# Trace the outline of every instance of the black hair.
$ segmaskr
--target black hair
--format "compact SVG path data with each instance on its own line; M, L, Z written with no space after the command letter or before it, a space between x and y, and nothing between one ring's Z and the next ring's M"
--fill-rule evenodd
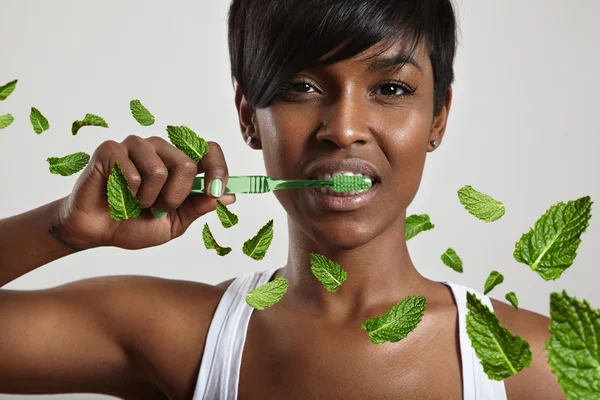
M421 42L425 44L431 61L434 81L434 107L436 116L445 103L445 92L454 80L453 62L456 50L456 22L454 10L451 0L232 0L228 16L228 39L231 67L231 76L241 87L249 105L254 108L267 107L275 97L282 86L304 69L327 65L350 58L378 44L398 40L408 40L411 54ZM331 56L322 61L324 56L343 44L341 48Z

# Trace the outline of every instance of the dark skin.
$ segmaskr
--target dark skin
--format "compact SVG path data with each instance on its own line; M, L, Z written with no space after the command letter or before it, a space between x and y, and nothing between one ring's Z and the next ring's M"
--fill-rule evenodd
M416 63L369 72L360 56L320 69L303 71L299 76L311 86L297 85L292 97L276 99L268 108L253 110L247 103L240 87L236 87L235 101L243 137L252 136L251 147L263 150L267 175L277 178L303 179L304 168L315 159L357 157L371 162L378 171L378 194L363 208L347 213L328 212L314 206L306 193L287 191L274 192L288 214L290 244L287 264L275 273L290 280L289 290L276 306L252 314L243 353L238 398L335 399L462 399L462 386L456 304L447 286L421 276L411 261L404 238L405 211L418 190L427 153L434 151L431 141L443 139L452 99L452 89L447 89L444 107L436 115L433 105L433 76L428 55L421 47L413 56ZM0 291L0 329L3 333L0 392L24 393L96 392L128 399L192 399L210 320L229 281L217 286L149 277L97 277L41 291ZM226 183L228 173L225 159L216 142L199 165L160 138L141 139L133 136L120 143L108 142L99 147L69 196L32 211L0 221L0 251L0 263L0 283L6 283L42 265L75 252L101 246L140 248L162 244L183 234L198 217L215 209L216 200L210 196L186 196L196 173L204 171L209 181L218 177ZM492 300L502 325L529 341L533 354L532 365L505 381L509 399L560 399L564 397L545 359L544 341L549 338L547 317ZM382 313L411 293L427 298L427 311L418 328L399 343L372 344L359 324ZM145 210L137 220L116 222L106 215L105 185L114 161L118 161ZM326 292L309 270L309 252L320 253L340 263L349 275L336 294ZM389 80L402 82L416 91L411 95L390 86ZM168 216L154 220L149 209L168 210ZM231 205L236 196L226 194L220 200ZM43 251L29 252L32 241ZM382 58L402 49L394 46Z

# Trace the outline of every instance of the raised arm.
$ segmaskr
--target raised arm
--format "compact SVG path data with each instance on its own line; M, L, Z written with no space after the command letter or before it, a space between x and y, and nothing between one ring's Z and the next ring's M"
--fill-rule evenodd
M70 283L59 287L34 291L0 290L0 393L75 393L86 392L112 394L124 398L153 398L155 393L166 393L151 365L163 356L178 351L172 336L192 325L199 335L207 327L220 290L202 284L171 281L149 277L101 277ZM0 220L0 286L52 261L76 252L100 246L113 246L129 249L139 249L162 244L182 235L195 219L216 208L216 198L203 194L189 195L194 177L203 171L207 182L219 177L225 186L228 174L223 154L216 143L209 142L210 151L197 164L180 150L158 137L145 139L130 136L121 143L106 141L98 147L69 196L23 214ZM107 180L116 161L121 166L132 192L140 201L142 212L136 219L117 221L110 217L106 192ZM188 375L173 379L187 379L180 387L189 389L195 365L188 365ZM225 195L220 198L224 205L235 202L235 195ZM156 209L166 211L166 216L155 218L150 211ZM199 308L185 314L181 313L189 304ZM182 346L187 351L197 344L193 342ZM199 315L191 320L185 315ZM199 361L192 358L187 364Z

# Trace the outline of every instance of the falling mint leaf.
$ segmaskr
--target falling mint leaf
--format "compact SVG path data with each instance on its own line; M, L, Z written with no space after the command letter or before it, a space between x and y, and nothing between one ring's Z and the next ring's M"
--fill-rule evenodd
M14 117L10 114L6 114L4 115L0 115L0 129L3 129L7 127L13 123L14 121Z
M283 296L287 291L289 286L288 280L282 277L278 276L273 281L266 283L247 293L246 298L246 303L255 309L259 310L263 310L271 306L280 301Z
M115 162L112 170L107 182L107 191L110 216L116 220L123 220L137 217L141 211L139 200L133 195L129 188L128 181L125 175L117 162Z
M77 120L73 122L72 127L72 135L76 135L78 133L79 129L85 126L96 126L108 128L109 126L103 118L93 114L86 114L83 120Z
M529 265L532 270L537 272L544 280L555 280L561 276L564 271L572 265L577 255L577 250L581 242L580 236L587 230L591 216L591 207L593 203L588 196L566 203L560 202L549 208L543 216L536 221L535 226L522 236L515 246L514 257L518 262Z
M529 366L532 360L532 356L529 343L517 335L513 336L508 330L501 325L495 314L472 293L467 291L467 332L473 347L483 367L484 371L490 379L500 381L515 374L524 368Z
M144 126L148 126L153 125L155 121L155 117L141 104L140 100L131 100L130 105L130 109L133 116L137 122Z
M222 247L218 245L211 232L207 223L205 223L202 234L204 243L207 249L215 249L219 256L224 256L228 254L232 251L232 247Z
M14 80L2 86L0 86L0 100L5 101L15 89L17 84L18 80Z
M487 295L491 290L504 281L504 276L500 273L497 271L492 271L489 275L484 285L484 294Z
M45 131L49 129L50 126L48 121L41 113L38 109L32 107L30 114L30 120L34 130L35 134L40 134Z
M201 160L204 155L209 151L209 146L207 142L186 126L167 126L168 136L173 145L182 151L197 163Z
M600 354L599 350L600 336L600 310L591 308L586 300L580 301L575 298L569 297L565 291L560 294L555 292L551 294L550 308L551 320L549 327L552 337L545 343L548 351L548 362L558 381L567 399L600 399Z
M347 278L347 272L341 268L339 264L319 254L314 253L310 253L310 259L311 269L316 278L321 282L327 291L332 292L337 292L338 289Z
M510 292L505 295L505 299L510 302L513 307L517 309L518 309L518 303L519 305L518 299L515 293L516 292Z
M457 254L455 250L449 247L443 255L442 253L441 259L444 263L444 264L448 266L457 272L463 273L463 262Z
M72 154L64 156L59 158L55 157L50 157L46 160L49 164L49 169L52 174L58 174L64 176L68 176L76 173L82 170L88 163L90 159L90 155L84 152L77 152Z
M218 217L222 224L226 228L230 228L238 223L238 216L233 213L224 205L217 199L217 205L216 210Z
M243 253L256 260L262 260L266 254L267 251L272 241L273 237L273 220L270 220L263 226L253 238L249 239L244 243L243 248Z
M431 223L430 218L427 214L423 214L419 215L412 215L406 218L405 223L405 240L409 240L414 237L421 232L426 231L433 229L435 225Z
M489 196L474 189L469 185L467 185L458 190L458 196L461 203L469 213L477 218L486 222L492 222L501 218L505 213L505 207L502 202L496 200Z
M369 333L369 338L373 344L381 344L387 341L394 343L403 339L418 326L423 316L426 309L426 300L424 296L409 295L381 316L366 321L361 324L361 329L366 329Z

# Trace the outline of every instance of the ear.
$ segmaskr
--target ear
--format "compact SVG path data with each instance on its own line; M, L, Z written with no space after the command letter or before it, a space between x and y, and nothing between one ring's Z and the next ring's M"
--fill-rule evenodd
M440 146L446 129L448 117L450 111L452 100L453 94L452 89L450 86L446 91L445 99L445 103L439 113L434 117L429 137L428 152L432 152L433 151ZM439 144L435 147L430 143L435 140Z
M255 111L247 102L241 87L237 82L234 83L235 91L235 103L238 114L240 126L240 130L245 142L249 136L252 138L249 146L254 149L262 149L260 138L256 129L255 120Z

